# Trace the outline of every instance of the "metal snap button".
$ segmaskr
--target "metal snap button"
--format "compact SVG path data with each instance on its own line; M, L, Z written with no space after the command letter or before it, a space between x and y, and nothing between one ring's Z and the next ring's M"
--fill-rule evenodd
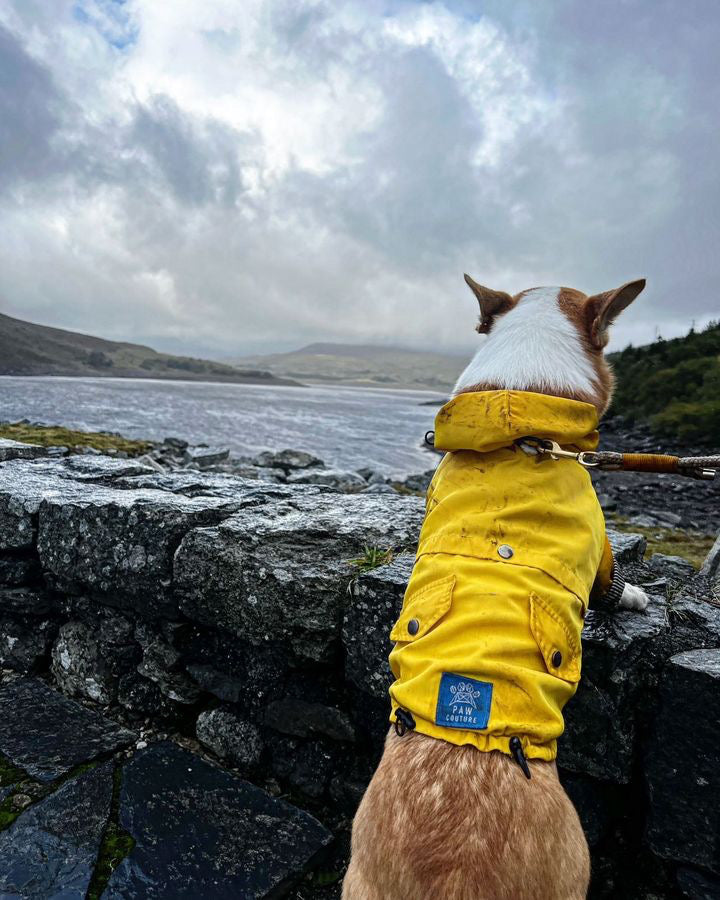
M407 629L409 634L415 636L419 630L420 624L417 619L413 618L408 622Z
M503 559L507 559L511 558L514 554L513 548L506 544L503 544L498 547L497 552Z
M563 658L562 653L557 649L552 655L551 660L553 667L558 668L562 665Z

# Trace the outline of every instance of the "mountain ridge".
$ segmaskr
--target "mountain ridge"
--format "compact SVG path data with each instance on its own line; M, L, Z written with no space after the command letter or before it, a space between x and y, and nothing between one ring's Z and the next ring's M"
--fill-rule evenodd
M278 385L299 385L296 381L283 378L262 370L244 370L219 362L162 353L144 345L123 341L114 341L86 334L30 322L0 313L0 375L29 376L41 375L150 378Z

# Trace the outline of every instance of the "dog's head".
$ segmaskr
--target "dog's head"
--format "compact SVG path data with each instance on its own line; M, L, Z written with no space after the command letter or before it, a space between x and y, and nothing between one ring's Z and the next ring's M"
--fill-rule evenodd
M528 289L513 296L486 288L465 274L465 280L477 298L480 308L480 320L476 330L486 336L482 346L457 382L455 393L470 391L500 389L526 390L590 402L602 413L607 409L612 395L613 376L602 352L609 341L609 328L618 315L635 299L645 286L645 279L629 282L614 290L590 296L574 289L562 287L544 287Z

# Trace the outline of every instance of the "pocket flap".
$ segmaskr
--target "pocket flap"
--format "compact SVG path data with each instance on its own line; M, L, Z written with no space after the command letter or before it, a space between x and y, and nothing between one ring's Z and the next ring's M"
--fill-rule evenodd
M532 632L544 659L548 672L570 682L579 682L581 675L581 646L579 638L574 636L569 623L563 621L562 615L550 604L534 593L530 595L530 622Z
M453 589L456 581L455 576L451 575L435 581L414 593L406 600L401 614L390 633L391 641L411 642L425 635L439 619L447 613L451 605Z

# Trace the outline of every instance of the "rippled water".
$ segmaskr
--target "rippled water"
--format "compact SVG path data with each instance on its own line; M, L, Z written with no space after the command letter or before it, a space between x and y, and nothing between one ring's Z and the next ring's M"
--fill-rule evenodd
M420 447L425 432L432 428L436 407L420 404L441 396L427 392L337 387L283 387L129 379L0 377L0 420L29 419L81 429L117 431L129 437L160 439L171 434L195 443L227 446L238 453L253 453L261 449L299 448L316 454L332 465L349 470L368 465L387 474L406 474L434 467L437 457Z

